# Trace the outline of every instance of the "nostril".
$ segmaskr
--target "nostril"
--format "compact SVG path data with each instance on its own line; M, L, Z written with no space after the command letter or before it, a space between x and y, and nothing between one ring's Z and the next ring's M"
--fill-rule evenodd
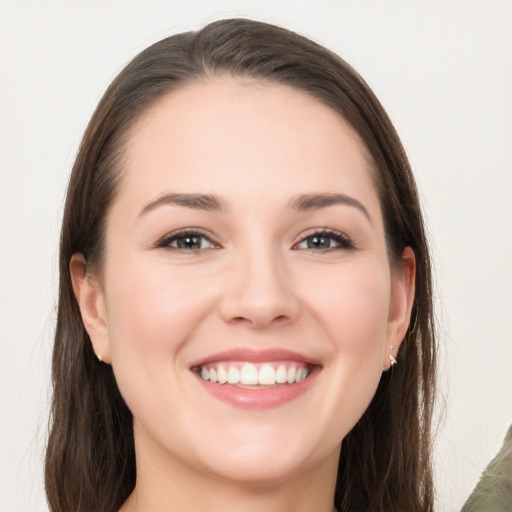
M286 315L279 315L273 318L266 317L254 315L248 315L247 317L239 316L231 318L229 322L232 324L246 324L250 325L255 328L260 328L266 326L270 324L281 324L285 323L289 321L289 317Z
M252 323L249 319L242 316L238 316L240 317L235 317L230 320L231 323Z
M219 311L223 320L233 325L246 325L255 328L261 328L271 325L283 325L296 319L300 311L300 307L296 296L290 288L276 279L263 279L260 275L251 280L238 280L225 290L219 305Z

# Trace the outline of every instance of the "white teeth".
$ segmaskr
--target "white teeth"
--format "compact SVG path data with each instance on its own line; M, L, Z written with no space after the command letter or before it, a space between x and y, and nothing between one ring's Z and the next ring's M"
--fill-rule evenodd
M243 364L240 369L236 366L228 366L227 370L221 365L214 367L202 367L200 370L200 376L204 380L222 384L228 383L234 385L238 384L247 385L255 385L269 386L277 384L292 384L301 382L309 376L309 370L303 367L299 368L292 366L287 369L284 364L279 365L276 370L271 364L263 364L258 371L257 367L253 364L248 362Z
M287 371L284 365L280 365L277 370L276 373L276 379L275 379L277 383L282 384L287 382Z
M230 384L238 384L240 381L240 372L237 367L231 366L230 366L228 370L228 381L226 381Z
M298 369L296 375L295 380L297 383L302 381L306 378L307 374L307 372L306 370L301 368L302 369Z
M224 366L219 366L217 370L217 372L218 382L221 384L225 384L228 380L228 375L226 371L223 367Z
M240 383L246 385L254 385L258 384L259 377L258 376L258 371L254 365L250 363L245 363L242 367L240 371Z
M261 368L259 372L259 382L257 382L261 385L274 385L276 382L276 376L274 368L269 365L264 364Z

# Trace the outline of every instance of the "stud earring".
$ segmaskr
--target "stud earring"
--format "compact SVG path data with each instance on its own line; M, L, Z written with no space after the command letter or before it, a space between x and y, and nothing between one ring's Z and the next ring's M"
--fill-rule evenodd
M96 356L99 362L102 362L102 359L101 354L97 354L97 356Z
M395 358L392 354L389 354L390 364L391 368L395 366L397 364L397 360ZM394 350L394 346L392 346L390 347L392 351Z

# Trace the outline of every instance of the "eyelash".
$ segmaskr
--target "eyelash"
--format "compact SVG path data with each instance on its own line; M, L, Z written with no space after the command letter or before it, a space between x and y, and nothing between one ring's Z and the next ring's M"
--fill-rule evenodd
M186 253L193 253L208 249L219 248L219 245L215 243L207 233L197 229L183 229L164 236L155 246L157 248L161 248L173 250ZM208 247L190 248L181 247L170 245L175 242L178 243L178 240L188 238L197 238L208 241Z
M330 229L312 229L312 230L305 232L302 236L299 242L298 242L293 246L299 250L312 250L324 252L334 250L348 250L355 249L355 245L347 235L338 231ZM309 239L313 239L316 238L323 238L332 240L339 245L332 247L318 247L314 248L312 247L298 248L298 245L305 242Z
M155 248L162 248L187 253L196 253L208 249L215 249L221 246L212 240L210 235L198 229L190 229L186 228L181 230L168 234L155 244ZM293 245L293 249L300 250L312 250L322 252L336 250L350 250L355 248L354 244L348 236L341 232L330 229L313 229L304 233L299 241ZM327 239L333 241L337 244L333 247L299 247L299 245L315 238L320 239ZM174 243L178 244L180 239L185 239L197 238L201 239L200 245L204 245L202 241L206 240L208 244L206 247L180 247L172 245Z

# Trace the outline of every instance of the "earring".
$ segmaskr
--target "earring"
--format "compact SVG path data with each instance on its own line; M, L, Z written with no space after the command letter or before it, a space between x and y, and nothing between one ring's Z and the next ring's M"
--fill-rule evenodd
M101 354L97 354L97 356L96 356L99 362L102 362L102 359Z
M397 360L395 358L392 354L389 354L390 364L390 366L391 368L397 364ZM391 346L391 350L393 351L394 347L395 346Z

